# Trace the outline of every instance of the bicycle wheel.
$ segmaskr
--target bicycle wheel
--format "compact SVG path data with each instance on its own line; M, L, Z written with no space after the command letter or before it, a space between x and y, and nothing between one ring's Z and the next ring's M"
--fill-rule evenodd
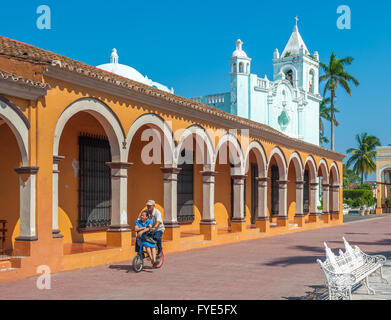
M157 263L155 267L156 268L161 268L164 262L164 254L165 253L161 252L161 256L159 259L157 256Z
M137 254L134 258L132 264L133 270L137 273L141 272L143 268L143 258L142 260L139 254Z

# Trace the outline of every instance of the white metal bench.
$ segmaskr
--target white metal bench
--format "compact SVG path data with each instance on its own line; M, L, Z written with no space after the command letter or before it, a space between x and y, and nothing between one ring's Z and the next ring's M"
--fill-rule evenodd
M351 293L352 287L361 282L363 282L367 289L369 294L375 294L375 291L369 287L368 278L372 273L377 273L380 277L383 283L388 283L384 277L382 268L387 259L381 255L368 255L362 252L358 246L353 249L344 237L345 251L339 250L339 255L334 255L330 248L324 243L326 251L326 260L323 262L317 258L317 261L324 273L326 278L326 284L328 288L330 300L351 299Z

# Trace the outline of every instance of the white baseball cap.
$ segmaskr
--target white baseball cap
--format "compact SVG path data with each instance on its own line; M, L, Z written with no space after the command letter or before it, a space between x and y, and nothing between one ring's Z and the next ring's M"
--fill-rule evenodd
M146 204L147 206L151 206L155 205L155 201L153 200L148 200Z

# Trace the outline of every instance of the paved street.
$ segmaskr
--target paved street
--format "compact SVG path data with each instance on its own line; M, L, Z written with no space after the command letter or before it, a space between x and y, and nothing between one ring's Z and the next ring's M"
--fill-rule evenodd
M166 255L166 262L161 270L147 269L139 274L133 273L129 261L98 267L55 274L52 277L51 290L41 291L36 288L36 278L24 279L6 283L0 283L0 299L235 299L303 299L316 290L322 290L324 281L322 272L316 262L317 258L324 259L323 241L327 241L331 249L336 250L343 247L342 235L353 245L358 245L367 254L382 254L389 258L391 254L391 216L366 219L341 226L277 236L238 243L170 254Z

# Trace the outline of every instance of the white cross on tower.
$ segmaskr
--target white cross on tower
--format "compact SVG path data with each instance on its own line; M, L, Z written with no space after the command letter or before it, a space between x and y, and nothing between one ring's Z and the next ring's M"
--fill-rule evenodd
M295 18L296 22L296 26L297 26L299 18L296 16Z

